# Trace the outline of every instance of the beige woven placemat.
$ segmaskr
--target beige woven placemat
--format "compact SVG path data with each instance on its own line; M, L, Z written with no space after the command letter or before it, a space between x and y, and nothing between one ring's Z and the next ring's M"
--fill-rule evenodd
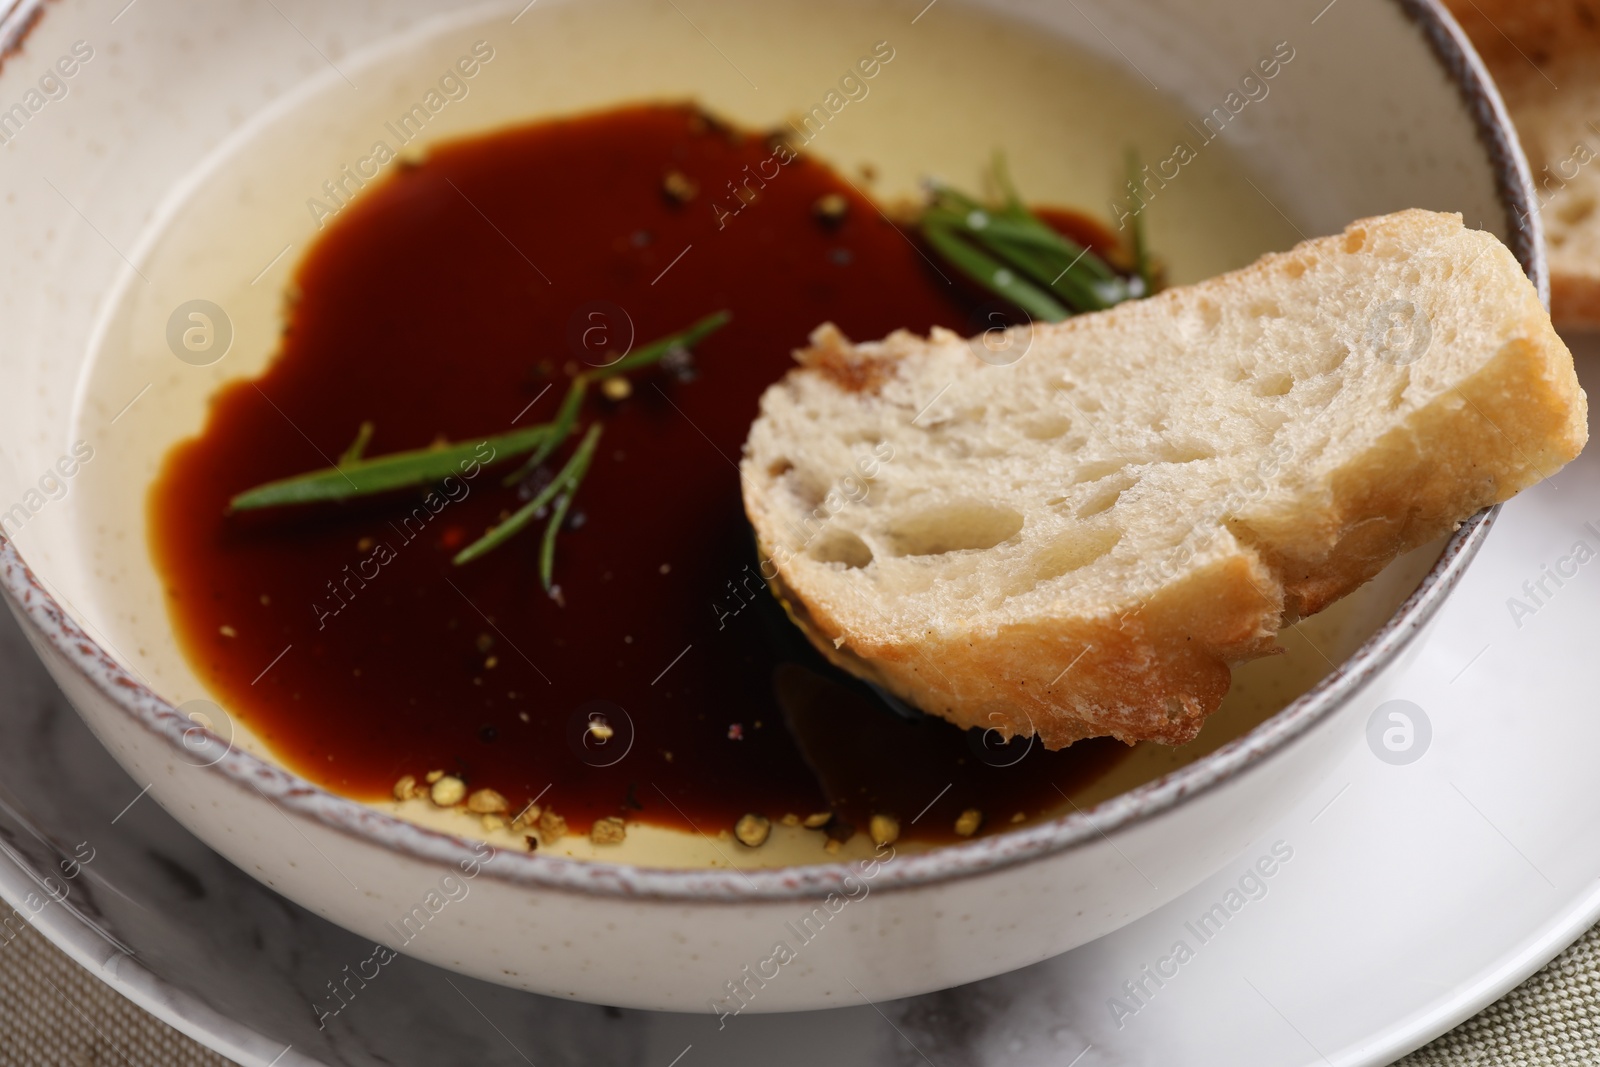
M220 1067L229 1063L140 1009L63 954L31 926L10 942L0 945L0 1067Z
M1399 1062L1402 1067L1600 1067L1600 925L1590 930L1543 969L1488 1009Z
M100 982L31 929L0 949L0 1067L221 1067L226 1061L149 1015ZM1596 927L1504 999L1400 1062L1396 1067L1600 1067L1600 927Z

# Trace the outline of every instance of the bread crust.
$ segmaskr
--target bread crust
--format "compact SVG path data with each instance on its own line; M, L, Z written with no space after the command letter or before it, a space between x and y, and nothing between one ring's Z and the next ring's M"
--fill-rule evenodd
M1320 514L1295 516L1293 536L1263 537L1251 528L1248 515L1235 526L1235 534L1255 548L1283 587L1289 620L1314 614L1371 579L1398 555L1453 531L1463 519L1555 473L1580 452L1587 440L1586 398L1571 367L1571 355L1554 332L1530 284L1521 308L1506 308L1517 335L1476 374L1458 385L1444 402L1417 411L1404 425L1393 428L1357 465L1339 472L1328 507Z
M1093 735L1180 744L1192 739L1229 690L1232 664L1276 652L1279 628L1323 608L1367 581L1396 556L1452 530L1462 519L1552 474L1580 451L1587 437L1586 404L1568 353L1514 257L1488 235L1477 235L1472 263L1491 273L1482 298L1499 301L1494 347L1469 374L1402 419L1386 418L1383 431L1313 491L1287 492L1277 483L1224 518L1178 566L1147 560L1156 577L1088 614L1056 604L1017 619L939 617L912 633L891 604L864 605L816 565L782 549L787 518L755 426L742 469L745 506L766 560L763 571L794 622L831 662L958 726L996 731L1002 737L1035 735L1052 750ZM1062 324L1036 327L1056 349L1070 348L1079 330L1114 334L1193 303L1245 307L1287 271L1296 277L1309 263L1368 247L1374 256L1433 253L1463 233L1459 217L1412 211L1354 223L1341 235L1313 240L1221 278ZM872 404L874 393L917 367L937 345L900 334L882 343L855 347L832 329L820 331L798 367L763 399L763 419L808 379L854 404ZM1439 345L1454 331L1451 321L1432 322ZM1286 478L1299 472L1291 457Z

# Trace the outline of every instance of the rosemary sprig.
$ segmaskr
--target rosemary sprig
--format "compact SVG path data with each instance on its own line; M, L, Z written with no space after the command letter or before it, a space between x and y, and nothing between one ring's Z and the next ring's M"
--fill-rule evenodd
M591 427L577 449L550 483L515 513L493 527L480 538L456 554L452 562L459 566L478 558L497 547L524 529L549 502L565 489L575 490L577 482L586 470L602 427L597 423Z
M551 439L538 448L519 469L507 477L503 483L508 486L517 484L533 472L572 433L589 381L599 381L655 364L674 351L687 350L731 321L731 314L724 309L705 317L683 330L656 340L610 365L580 373L573 380L554 421Z
M540 446L551 434L550 425L544 424L472 441L405 451L370 459L359 458L348 460L357 445L364 447L363 435L348 449L338 465L257 486L232 497L230 509L236 511L268 507L343 500L432 483L459 472L461 462L479 459L479 450L487 446L493 448L495 461L511 458Z
M236 495L230 502L230 511L349 499L432 483L459 472L461 465L471 460L487 465L528 453L528 461L504 482L508 486L524 480L574 433L589 384L654 365L672 352L688 350L732 320L725 309L702 318L685 329L656 340L605 367L584 371L574 378L553 421L482 439L401 452L366 460L364 456L373 434L373 423L363 420L356 436L334 466L260 485ZM540 577L547 593L552 589L555 540L591 462L602 429L598 422L589 429L557 476L528 503L453 557L454 565L462 565L484 555L520 532L547 506L555 502L540 548ZM493 450L488 461L480 456L486 446Z
M1124 279L1093 251L1061 235L1027 209L1011 181L1003 157L997 156L991 172L1000 199L988 204L942 183L930 182L931 200L922 217L922 231L929 244L951 265L988 290L1018 305L1034 317L1057 322L1077 312L1103 309L1150 292L1144 279Z

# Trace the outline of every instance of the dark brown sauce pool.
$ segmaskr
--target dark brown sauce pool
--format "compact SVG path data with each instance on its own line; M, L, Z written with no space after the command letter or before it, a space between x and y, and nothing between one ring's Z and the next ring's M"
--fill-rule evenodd
M174 448L151 495L152 540L182 646L205 684L294 770L343 795L384 798L400 776L441 769L505 794L514 812L539 794L579 832L603 815L715 833L752 810L772 817L828 811L861 828L874 812L898 815L906 837L947 841L962 810L980 808L990 831L1061 805L1062 795L1105 771L1123 746L1101 739L1055 754L1019 741L1002 748L936 719L906 720L815 656L760 587L735 464L762 391L792 366L791 352L824 320L861 339L940 325L972 333L982 300L941 278L907 237L830 168L802 156L784 164L766 139L721 128L687 107L639 107L519 128L435 148L426 161L365 188L332 220L300 266L281 351L264 376L222 390L199 437ZM435 515L415 493L301 510L227 515L229 497L262 482L329 465L368 418L377 426L367 455L483 437L552 418L571 375L632 329L639 345L725 307L734 321L696 349L692 375L658 369L635 376L632 396L617 403L592 392L584 422L604 417L606 430L555 553L560 602L542 592L536 563L542 523L477 562L454 568L451 556L520 502L497 466L458 486ZM827 193L847 199L847 217L830 225L813 210ZM618 731L601 745L585 729L596 711ZM1093 223L1056 212L1054 223L1092 238ZM757 193L742 209L729 183Z

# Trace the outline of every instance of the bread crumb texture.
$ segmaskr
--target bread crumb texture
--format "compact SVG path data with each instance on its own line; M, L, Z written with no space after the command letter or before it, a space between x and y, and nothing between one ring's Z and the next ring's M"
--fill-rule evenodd
M812 643L833 662L958 725L1038 737L1052 749L1092 735L1180 744L1193 738L1229 689L1231 664L1275 652L1277 630L1351 592L1400 553L1451 531L1459 521L1552 474L1583 448L1587 407L1568 352L1515 259L1491 234L1464 228L1460 216L1413 210L1361 221L1230 274L1057 324L1016 328L1003 366L988 347L945 331L854 345L831 325L817 329L797 368L765 393L741 463L744 503L763 550L763 574Z

